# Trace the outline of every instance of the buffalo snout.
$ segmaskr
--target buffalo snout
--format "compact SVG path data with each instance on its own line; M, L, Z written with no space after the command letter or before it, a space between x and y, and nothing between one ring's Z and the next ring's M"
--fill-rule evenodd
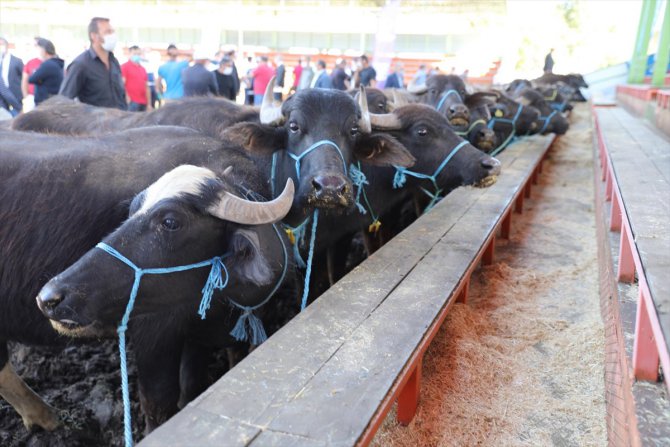
M450 122L453 126L467 126L469 122L470 117L470 113L468 108L463 104L453 104L448 108L447 113L447 117Z
M336 174L325 174L314 176L309 183L311 190L308 195L308 200L312 206L323 208L330 208L349 207L353 201L353 195L350 181L346 177Z
M490 151L494 149L497 144L497 140L495 132L491 129L484 127L478 131L475 137L474 145L481 150L486 151Z
M500 161L493 157L487 156L482 158L480 162L480 166L487 171L487 176L499 175L501 171L501 165Z

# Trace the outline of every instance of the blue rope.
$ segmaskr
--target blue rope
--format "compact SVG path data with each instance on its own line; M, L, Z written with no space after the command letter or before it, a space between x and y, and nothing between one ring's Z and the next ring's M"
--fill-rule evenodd
M537 119L544 120L544 124L540 131L539 130L539 134L543 134L544 132L547 128L550 121L554 115L558 113L558 111L557 110L553 110L548 116L544 117L542 116Z
M306 230L307 224L310 220L311 216L296 227L292 227L289 225L284 223L283 225L293 248L294 256L296 264L299 268L306 268L307 265L300 252L300 246L304 243L304 239L306 234Z
M218 256L211 259L192 264L167 268L156 268L142 269L138 267L131 261L106 243L101 242L95 246L111 255L124 263L134 271L134 280L127 306L117 330L119 337L120 364L122 388L122 396L124 407L124 437L126 446L131 447L133 443L127 368L126 345L125 333L127 328L130 316L134 306L142 276L146 274L166 274L204 267L209 265L212 267L207 282L204 287L199 312L202 311L201 315L203 319L211 301L211 295L215 288L222 289L228 283L228 272L221 259L229 255ZM226 272L225 282L221 278L221 272ZM215 278L214 272L218 272L219 277Z
M447 97L451 94L456 94L460 101L463 102L461 97L459 93L455 90L454 89L450 89L442 96L436 107L436 110L440 110L446 100Z
M330 140L325 139L316 142L309 147L304 152L299 155L287 152L290 157L295 160L295 165L296 173L298 181L300 181L300 176L301 160L307 155L318 148L323 147L327 145L334 147L341 159L343 164L343 169L346 176L347 172L346 162L341 150L337 144ZM274 172L274 165L273 170Z
M369 211L372 221L368 228L368 233L376 233L379 229L381 225L378 215L375 214L367 196L365 189L365 185L370 185L364 173L362 172L360 162L356 165L351 165L349 169L349 176L352 181L353 185L357 187L357 191L355 199L355 204L361 214L366 215ZM360 202L361 195L362 195L366 205L367 205L367 210Z
M488 126L492 130L497 122L512 124L512 132L508 136L501 144L490 153L491 156L494 156L501 152L509 143L513 141L516 133L516 123L523 109L523 105L519 104L517 111L513 119L502 118L494 117L489 121Z
M243 306L230 299L230 303L242 310L242 312L230 334L232 336L239 341L248 341L255 345L259 345L267 340L267 335L264 329L262 321L252 312L264 305L272 298L283 282L288 268L288 255L286 246L281 236L280 231L274 223L273 228L281 244L283 253L283 270L280 278L266 298L260 303L254 306ZM249 327L249 332L245 329L247 324ZM251 337L247 335L250 331Z
M315 209L313 216L312 233L311 233L309 249L307 265L304 288L301 303L301 312L306 308L307 300L309 292L309 286L311 274L313 258L314 251L315 239L317 229L319 209Z
M453 132L462 137L467 137L467 136L474 128L477 124L482 124L486 125L488 123L483 119L478 119L471 124L467 130L463 131L455 131Z
M454 148L442 162L433 174L429 175L415 172L399 166L394 166L396 170L393 182L393 188L400 188L404 186L406 182L406 176L409 175L419 179L426 179L431 181L435 190L434 194L422 187L421 189L431 200L424 212L428 211L438 202L441 197L442 190L437 184L437 177L454 155L469 142L467 141L462 141Z

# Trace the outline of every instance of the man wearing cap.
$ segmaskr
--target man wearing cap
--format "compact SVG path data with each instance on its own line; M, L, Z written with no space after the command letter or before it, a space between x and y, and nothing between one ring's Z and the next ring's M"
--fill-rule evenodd
M117 36L108 18L94 17L88 25L88 32L90 43L90 48L82 53L68 66L66 75L59 93L70 98L78 98L81 102L97 106L127 110L125 94L121 73L120 65L113 52L117 42Z
M204 67L209 61L209 56L202 49L197 49L194 53L193 57L194 61L193 65L185 69L182 73L182 80L184 91L184 96L214 96L218 94L218 87L215 75Z
M178 49L174 44L169 44L167 51L169 60L158 68L158 77L156 80L156 86L158 91L162 96L164 100L169 100L178 99L184 96L182 77L182 71L188 67L188 60L177 61Z
M51 41L39 37L36 41L36 45L39 51L39 57L42 62L38 68L28 77L28 82L34 86L34 100L36 105L47 99L51 96L58 94L60 86L63 80L63 73L64 61L57 56L54 45Z

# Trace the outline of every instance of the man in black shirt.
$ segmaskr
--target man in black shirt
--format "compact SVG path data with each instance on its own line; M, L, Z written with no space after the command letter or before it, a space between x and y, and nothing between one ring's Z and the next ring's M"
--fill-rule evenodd
M228 56L224 56L221 60L219 68L214 71L218 87L218 95L235 102L237 95L236 87L239 86L239 80L236 81L234 74L232 59Z
M361 68L359 74L359 83L356 85L361 85L367 87L376 87L376 72L374 68L370 65L368 57L365 55L361 55L360 60Z
M548 54L546 55L544 64L543 71L545 74L554 72L553 71L554 61L553 57L553 53L554 49L552 48Z
M331 72L331 79L333 88L341 90L348 90L350 78L347 74L345 70L346 66L346 60L342 59L338 59L335 69Z
M127 109L127 105L119 61L114 56L113 51L117 41L116 34L107 18L94 17L89 24L88 29L91 44L90 48L82 53L68 66L66 75L59 93L70 98L78 98L81 102L93 105L105 107L118 108L123 110Z

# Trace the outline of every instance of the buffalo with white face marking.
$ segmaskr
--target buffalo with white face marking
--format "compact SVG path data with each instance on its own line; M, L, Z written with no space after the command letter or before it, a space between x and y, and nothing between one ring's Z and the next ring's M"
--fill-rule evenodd
M147 274L142 277L130 321L132 341L140 346L136 356L139 371L152 372L139 375L140 392L149 430L155 428L176 412L180 391L180 371L182 348L188 335L202 325L215 325L219 333L227 335L234 327L238 313L234 306L253 307L262 304L290 275L286 275L291 259L284 233L271 225L284 217L292 204L293 186L290 179L281 195L271 202L258 202L241 199L235 185L205 168L183 165L167 173L134 199L128 219L103 242L140 268L166 268L194 264L220 256L225 267L220 273L227 284L223 290L214 292L211 306L205 314L209 321L201 322L197 313L202 289L210 274L210 266L165 274ZM122 261L100 248L94 248L44 286L37 296L38 307L60 333L76 336L103 335L113 331L122 319L135 281L134 271ZM141 349L149 339L154 345L151 355ZM228 346L235 342L230 336Z
M235 167L228 182L268 197L267 182L250 159L238 150L232 150L220 141L209 138L189 129L164 126L131 130L97 138L55 136L13 131L0 132L0 233L0 301L3 311L0 315L0 394L18 411L27 427L38 426L51 430L59 424L56 412L42 401L16 375L8 361L7 340L37 345L63 345L66 340L58 334L37 307L34 300L44 282L73 263L125 220L133 197L174 166L191 163L206 167L221 175L228 166ZM179 361L179 351L174 348L174 341L150 332L134 339L134 347L144 360L138 367L138 375L144 383L157 385L143 387L142 402L149 419L157 422L165 418L165 412L152 414L152 402L161 402L156 408L175 408L180 392L163 393L162 361ZM264 252L271 265L282 259L281 252ZM244 253L251 253L248 245L239 247ZM63 329L75 330L65 321ZM64 320L77 321L63 314Z

